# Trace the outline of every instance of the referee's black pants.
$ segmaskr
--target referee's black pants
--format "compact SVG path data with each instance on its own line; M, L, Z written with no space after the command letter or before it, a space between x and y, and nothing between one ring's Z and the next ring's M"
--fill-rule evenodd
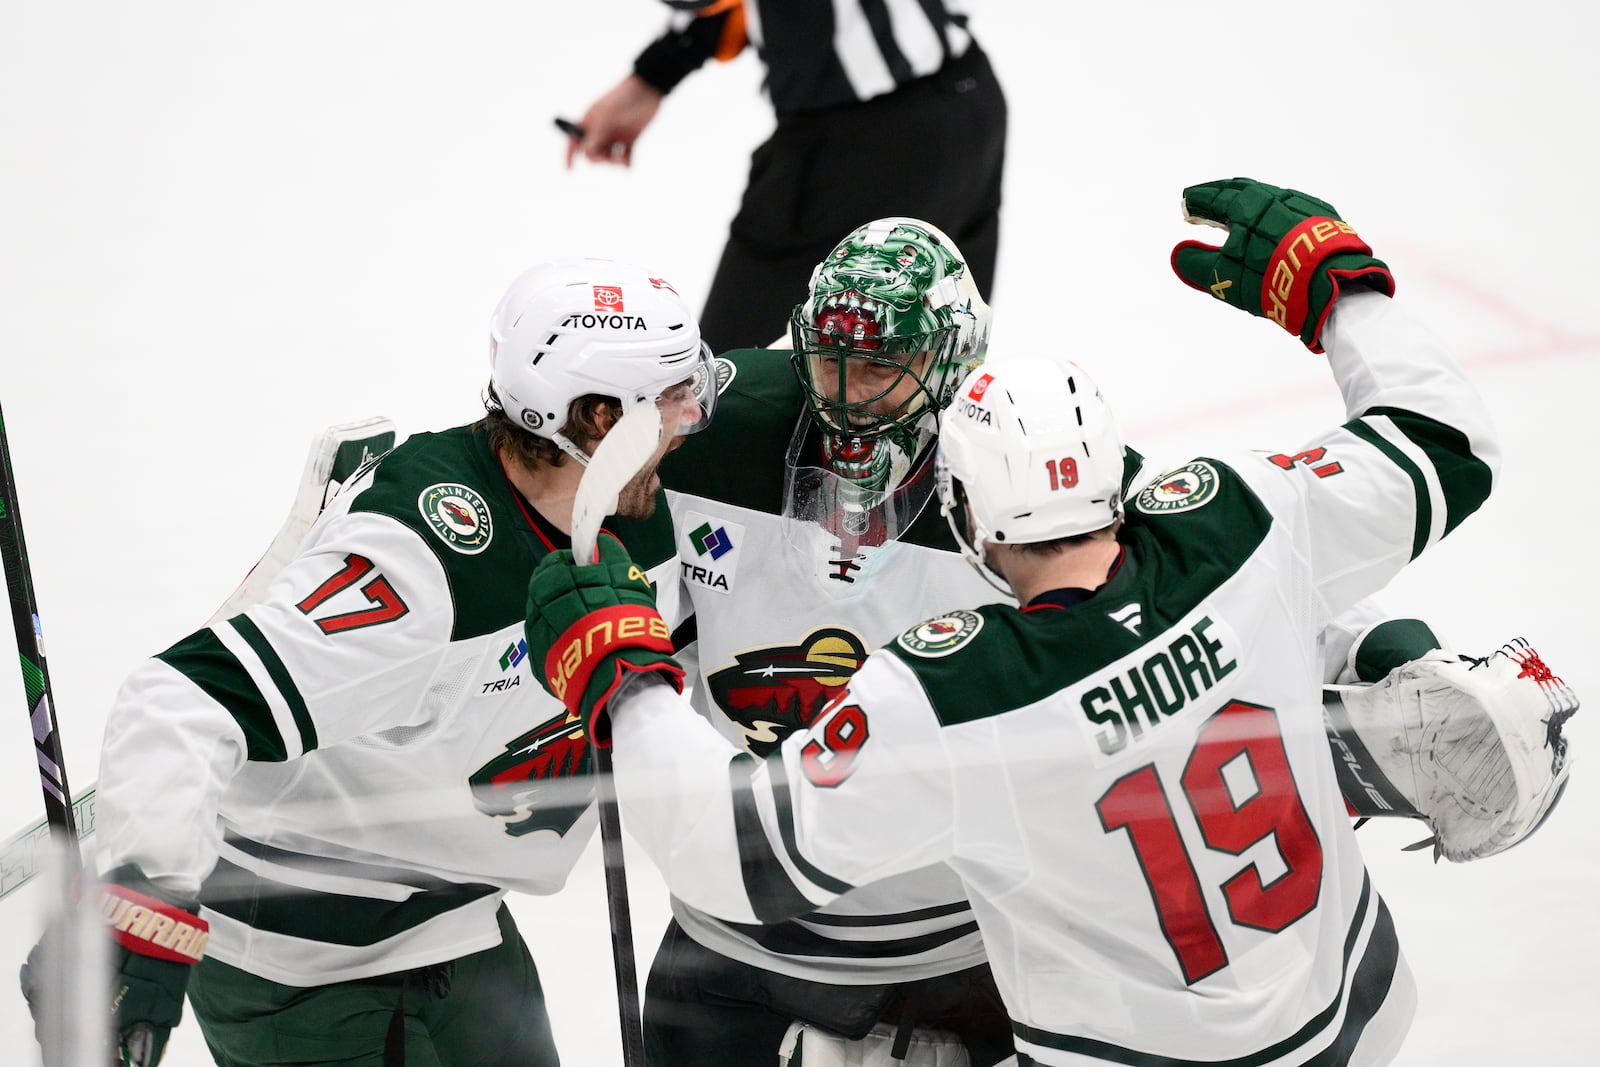
M715 274L701 321L702 335L715 351L766 345L785 333L792 309L804 300L812 269L837 242L857 226L880 217L906 214L935 224L957 242L981 292L989 299L996 259L1007 112L1005 98L986 57L975 44L939 72L872 100L818 111L780 115L773 135L753 152L748 184Z

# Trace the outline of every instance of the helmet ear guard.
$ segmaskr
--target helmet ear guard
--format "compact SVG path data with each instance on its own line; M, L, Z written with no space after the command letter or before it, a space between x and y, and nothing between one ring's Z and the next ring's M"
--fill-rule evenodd
M587 456L560 433L571 402L588 394L617 399L625 412L640 402L676 401L677 418L665 422L674 435L694 432L710 422L717 396L711 353L701 340L695 317L670 283L639 268L612 261L585 259L544 264L523 272L509 285L490 318L491 383L505 413L526 431L555 442L582 462ZM689 399L678 388L688 382Z
M965 556L993 581L983 562L984 543L1017 544L1038 543L1090 532L1109 526L1121 512L1123 447L1113 414L1094 382L1076 363L1019 353L988 363L962 381L940 422L938 476L941 507ZM966 523L957 523L957 509L966 513Z

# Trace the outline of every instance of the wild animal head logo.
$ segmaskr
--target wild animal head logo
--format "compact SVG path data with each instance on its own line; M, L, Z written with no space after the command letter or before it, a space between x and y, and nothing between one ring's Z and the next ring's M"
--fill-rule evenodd
M590 771L591 749L581 720L564 712L506 744L503 752L468 777L476 808L487 815L508 820L506 834L518 836L545 829L564 835L593 801L594 787Z
M828 703L844 687L868 656L864 641L855 634L842 628L824 628L814 631L794 645L770 646L737 653L735 663L711 673L707 679L709 691L718 708L744 732L746 745L752 754L763 758L773 752L790 733L809 726Z

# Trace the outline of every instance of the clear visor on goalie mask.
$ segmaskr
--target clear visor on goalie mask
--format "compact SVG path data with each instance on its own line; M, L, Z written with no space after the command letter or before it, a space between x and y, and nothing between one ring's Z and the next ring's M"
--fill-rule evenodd
M944 363L958 332L954 326L924 332L884 337L876 317L855 307L832 307L819 314L814 325L803 318L803 304L791 318L792 360L812 412L825 431L862 441L883 435L898 426L909 431L923 412L937 405L931 374Z
M714 360L709 346L701 341L695 360L693 369L689 376L669 386L654 398L662 423L663 437L683 436L703 430L712 420L717 398Z

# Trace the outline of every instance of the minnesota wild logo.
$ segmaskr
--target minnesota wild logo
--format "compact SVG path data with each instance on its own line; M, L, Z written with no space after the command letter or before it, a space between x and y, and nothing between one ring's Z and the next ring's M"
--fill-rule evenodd
M924 658L938 658L951 654L975 638L984 625L983 616L971 611L959 611L925 621L901 634L896 642L908 652Z
M493 538L491 517L486 501L476 490L459 483L437 483L424 489L418 498L417 507L435 534L455 551L470 555L482 552Z
M808 726L836 694L845 687L868 655L863 639L848 630L830 627L813 631L795 644L767 646L736 653L735 662L708 674L708 689L716 705L744 732L747 749L762 758L774 751L790 733Z
M1210 501L1215 495L1218 482L1217 471L1205 461L1194 461L1155 480L1140 491L1134 503L1136 509L1147 514L1160 514L1197 508Z
M507 835L518 836L546 829L563 836L594 800L594 784L590 773L591 751L583 721L565 712L506 743L503 751L468 777L476 808L487 815L510 820L505 827Z

